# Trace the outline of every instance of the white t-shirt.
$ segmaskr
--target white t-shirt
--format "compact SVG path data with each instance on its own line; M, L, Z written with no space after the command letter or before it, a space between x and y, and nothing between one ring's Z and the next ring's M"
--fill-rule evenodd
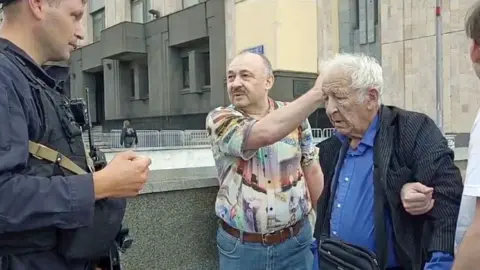
M480 110L479 110L471 130L469 143L468 154L468 163L466 173L466 177L464 185L464 195L476 197L480 197Z
M464 188L457 225L455 240L455 253L457 250L459 245L463 239L465 232L472 223L475 213L477 197L480 197L480 110L479 110L471 130L468 151L468 163L466 172L466 176L464 184Z

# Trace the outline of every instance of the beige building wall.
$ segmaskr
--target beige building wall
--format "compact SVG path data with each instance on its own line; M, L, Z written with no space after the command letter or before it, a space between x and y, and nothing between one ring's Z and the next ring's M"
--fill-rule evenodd
M105 28L108 28L112 26L122 22L131 20L131 1L121 0L105 0Z
M234 8L234 22L230 21L226 24L228 29L234 29L234 34L235 44L233 49L227 47L227 55L231 57L242 50L258 46L263 45L265 54L271 60L274 70L282 70L306 72L317 72L318 62L317 2L314 0L267 0L249 0L239 1L237 0L233 6L231 2L226 5L226 14L232 14ZM227 37L227 45L233 47L231 33Z
M317 43L318 67L322 59L328 58L333 56L339 52L339 13L338 0L316 0L317 4L317 34Z
M419 1L407 0L381 0L381 14L382 63L386 82L384 99L384 103L391 104L412 110L424 112L435 119L436 111L435 105L436 83L435 15L434 13L436 0ZM444 122L445 132L462 133L469 133L480 104L480 81L473 73L468 53L470 44L466 37L464 30L464 22L465 14L476 0L443 0L443 36Z

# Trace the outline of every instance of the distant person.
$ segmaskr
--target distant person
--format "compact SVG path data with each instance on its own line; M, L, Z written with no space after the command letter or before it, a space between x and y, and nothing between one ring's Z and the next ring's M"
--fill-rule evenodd
M129 148L136 147L137 144L138 146L138 139L136 131L134 128L130 127L130 122L126 119L123 124L123 129L122 129L120 145L124 146L125 148Z

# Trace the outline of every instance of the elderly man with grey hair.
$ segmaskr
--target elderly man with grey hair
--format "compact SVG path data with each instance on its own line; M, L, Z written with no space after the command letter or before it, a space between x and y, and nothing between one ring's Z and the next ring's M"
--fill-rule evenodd
M320 162L324 177L324 189L317 206L317 218L315 232L315 239L322 239L320 249L326 248L325 243L339 240L345 243L362 247L374 253L380 269L450 269L452 264L455 228L462 192L462 182L459 169L454 165L453 151L449 148L446 140L432 119L424 114L405 110L392 106L382 105L381 98L384 84L381 66L374 58L359 54L340 54L324 62L321 68L323 79L322 89L324 94L327 115L335 129L335 135L318 144ZM433 188L433 196L435 203L429 211L414 215L406 209L402 189L415 182L424 187ZM323 254L320 259L320 269L330 269L336 263Z

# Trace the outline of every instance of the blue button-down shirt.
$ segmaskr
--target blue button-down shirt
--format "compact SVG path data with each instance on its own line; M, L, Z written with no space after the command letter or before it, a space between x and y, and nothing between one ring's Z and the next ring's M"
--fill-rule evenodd
M343 161L339 174L330 223L331 229L331 236L356 245L361 246L375 252L376 248L374 210L374 197L373 168L374 152L373 148L377 131L379 127L379 120L377 116L368 129L362 140L356 149L349 148ZM425 265L425 270L444 269L451 269L453 262L453 258L450 254L439 252L433 252L430 262ZM385 213L388 241L388 262L387 267L394 267L399 266L396 258L394 246L394 234L392 228L392 223L390 214L387 209ZM347 140L346 136L336 133L336 135L343 143Z

